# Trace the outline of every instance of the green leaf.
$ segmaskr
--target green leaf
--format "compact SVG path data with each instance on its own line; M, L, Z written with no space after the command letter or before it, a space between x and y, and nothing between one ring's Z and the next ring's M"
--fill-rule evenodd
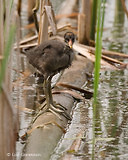
M11 49L14 38L16 27L13 25L11 25L8 39L6 43L3 56L4 56L4 57L1 63L0 74L0 93L1 91L2 81L3 81L6 69L6 66L8 59Z
M94 90L93 99L94 97L93 106L93 138L92 145L93 143L92 148L92 157L91 159L93 160L94 159L95 147L94 149L95 145L95 127L96 111L97 100L98 90L99 81L100 65L101 58L102 42L102 36L103 30L104 18L105 6L106 0L98 0L97 3L97 23L96 27L97 25L96 32L97 30L96 35L96 43L95 60L94 77ZM102 6L103 4L103 8Z

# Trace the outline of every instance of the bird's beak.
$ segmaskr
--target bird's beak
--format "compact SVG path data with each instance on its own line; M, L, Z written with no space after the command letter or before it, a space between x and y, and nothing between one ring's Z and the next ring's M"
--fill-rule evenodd
M68 44L71 49L73 44L71 38L68 43Z

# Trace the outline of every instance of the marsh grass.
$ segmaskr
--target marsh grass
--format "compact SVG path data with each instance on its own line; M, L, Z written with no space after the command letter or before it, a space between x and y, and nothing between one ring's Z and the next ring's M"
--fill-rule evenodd
M97 0L93 0L92 7L92 12L91 16L92 14L91 19L91 29L90 36L91 40L95 40L95 30L96 24L97 10L97 2L98 4Z
M0 142L2 147L0 149L0 156L1 158L6 160L8 159L7 154L8 153L14 153L15 149L16 133L18 129L18 122L16 114L16 111L12 102L11 93L11 88L12 80L11 82L12 68L12 60L13 52L12 48L13 42L15 38L16 29L16 25L14 19L15 18L14 13L14 5L13 0L8 1L6 0L0 0L0 118Z
M13 42L16 29L17 28L13 25L11 25L10 28L8 39L6 43L3 55L4 55L3 59L1 63L0 72L0 93L1 91L2 82L3 80L5 75L6 67L6 66L8 59L11 49Z
M13 13L14 5L14 0L12 0L8 2L4 0L0 2L1 3L0 8L1 12L0 10L0 23L1 21L0 28L1 32L0 37L0 53L1 51L0 55L3 57L0 62L0 93L1 91L2 83L5 77L5 75L8 59L11 52L11 50L14 38L15 38L16 26L16 25L11 23L13 23L14 12ZM8 3L7 5L5 4Z
M101 54L102 44L102 40L103 26L104 22L105 6L106 0L98 0L97 3L97 17L96 34L96 41L95 39L96 45L95 57L95 61L94 78L94 92L93 99L94 97L93 104L93 133L92 150L92 160L95 158L95 153L94 155L95 151L95 129L96 109L97 103L98 89L99 81L100 65L101 56L102 52Z

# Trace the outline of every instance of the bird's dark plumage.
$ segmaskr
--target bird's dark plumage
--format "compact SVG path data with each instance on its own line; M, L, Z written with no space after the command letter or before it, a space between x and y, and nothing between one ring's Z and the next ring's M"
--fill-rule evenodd
M57 40L50 40L46 41L41 44L33 49L28 51L26 55L27 55L30 64L31 64L41 72L44 76L46 79L49 76L51 76L64 69L69 67L70 66L74 56L73 57L73 52L71 48L67 45L64 43Z
M64 36L64 41L67 43L62 42L58 40L49 40L44 42L33 49L28 50L26 53L27 56L30 64L32 64L44 77L44 91L46 98L47 105L47 109L45 110L49 110L53 112L53 113L58 112L62 113L66 118L70 119L70 118L66 113L64 108L62 111L62 106L60 111L59 109L59 111L55 108L59 108L60 109L53 101L53 99L51 91L51 80L54 75L62 70L63 70L69 67L71 64L73 60L74 55L73 53L72 46L74 42L75 38L74 34L71 32L66 32Z

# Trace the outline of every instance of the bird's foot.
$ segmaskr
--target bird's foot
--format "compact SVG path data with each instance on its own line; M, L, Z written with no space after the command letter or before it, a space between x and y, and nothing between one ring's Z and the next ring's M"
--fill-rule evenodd
M55 101L51 103L53 107L54 106L56 108L61 109L59 110L66 111L67 109L67 108L59 103L56 103Z
M43 113L49 111L56 115L57 116L61 119L59 115L60 113L62 115L69 120L71 120L71 118L67 112L65 111L68 109L60 104L56 104L56 102L52 102L48 105L47 105L46 101L45 104L44 102L41 108L41 111L43 108Z
M57 104L54 102L50 104L50 108L52 112L53 111L62 115L69 120L71 120L71 119L70 115L65 111L68 109L60 104Z

